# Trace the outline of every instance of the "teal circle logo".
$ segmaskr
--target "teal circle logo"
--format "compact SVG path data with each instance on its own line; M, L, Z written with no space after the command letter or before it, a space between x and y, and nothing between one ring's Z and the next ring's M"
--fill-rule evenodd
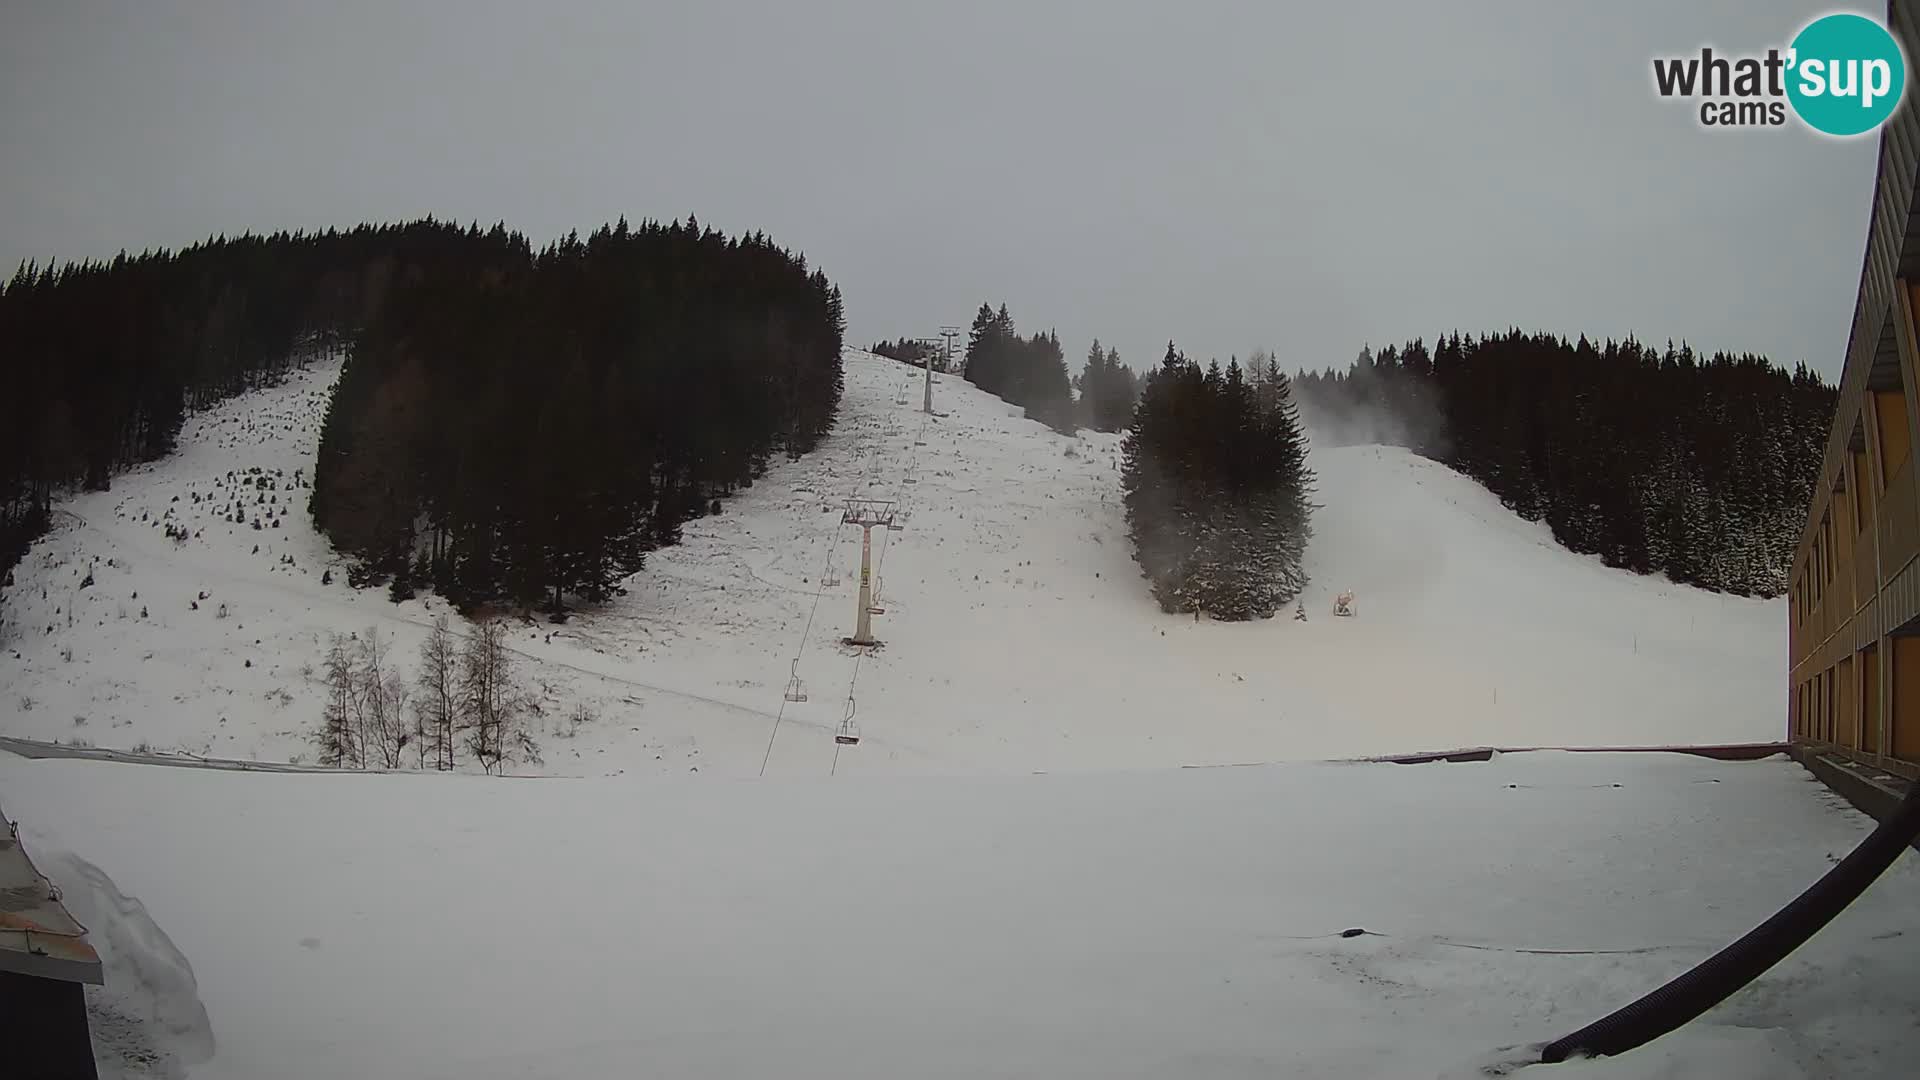
M1853 136L1873 131L1887 120L1901 101L1905 86L1906 67L1903 52L1895 39L1881 24L1861 15L1838 12L1819 18L1805 26L1790 44L1787 95L1794 110L1809 127L1832 136Z

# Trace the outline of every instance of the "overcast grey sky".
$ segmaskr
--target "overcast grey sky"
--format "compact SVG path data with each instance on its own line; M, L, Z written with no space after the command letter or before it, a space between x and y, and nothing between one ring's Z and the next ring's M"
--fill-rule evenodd
M1690 106L1654 98L1650 57L1776 46L1827 4L1668 0L1341 3L992 0L693 0L689 2L8 0L0 11L0 260L95 257L233 232L435 216L505 222L540 241L615 218L697 216L726 231L764 229L843 285L855 343L967 323L980 301L1008 302L1022 330L1057 327L1074 368L1096 334L1138 368L1156 362L1169 336L1200 358L1274 347L1289 366L1345 365L1363 343L1519 326L1756 351L1837 373L1857 287L1875 163L1875 137L1831 142L1797 128L1703 132Z

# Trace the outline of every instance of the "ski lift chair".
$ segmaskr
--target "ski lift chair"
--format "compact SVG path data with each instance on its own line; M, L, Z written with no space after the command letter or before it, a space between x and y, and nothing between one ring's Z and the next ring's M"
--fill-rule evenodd
M847 746L856 745L860 742L859 730L854 721L856 709L854 698L849 696L847 704L847 711L835 734L835 744Z
M785 692L785 700L789 702L806 702L809 698L797 673L798 658L795 658L792 662L790 679Z

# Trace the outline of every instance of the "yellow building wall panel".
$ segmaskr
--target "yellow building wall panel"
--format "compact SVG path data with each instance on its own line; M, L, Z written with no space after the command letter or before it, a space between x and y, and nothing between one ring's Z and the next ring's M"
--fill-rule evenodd
M1816 737L1822 741L1833 742L1834 688L1834 674L1831 668L1820 675L1820 717Z
M1876 505L1877 481L1873 478L1869 453L1863 450L1852 453L1854 505L1856 520L1860 522L1870 522Z
M1891 695L1889 755L1907 761L1920 763L1920 637L1903 636L1893 639L1893 683Z
M1861 672L1862 702L1859 746L1865 752L1878 753L1878 723L1880 703L1878 649L1874 646L1870 646L1860 654L1862 668Z
M1837 667L1836 679L1838 695L1833 741L1845 747L1857 748L1859 743L1858 728L1857 685L1854 677L1854 662L1851 656L1841 660Z
M1909 474L1912 463L1908 461L1901 464L1891 476L1881 504L1880 519L1880 569L1888 578L1896 575L1920 548L1920 513L1917 513L1915 492Z
M1897 470L1906 463L1910 453L1911 439L1908 428L1904 395L1898 391L1874 392L1874 410L1882 453L1882 469L1889 482Z
M1859 599L1856 595L1856 564L1851 526L1842 520L1835 523L1836 541L1836 554L1833 586L1838 613L1843 621L1858 607Z

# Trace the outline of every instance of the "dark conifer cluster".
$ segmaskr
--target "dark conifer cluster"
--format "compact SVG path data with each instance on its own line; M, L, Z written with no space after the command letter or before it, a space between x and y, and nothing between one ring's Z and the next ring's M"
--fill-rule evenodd
M1130 540L1157 602L1167 612L1203 612L1221 621L1267 618L1298 595L1307 582L1301 563L1311 534L1309 501L1313 477L1306 464L1306 446L1287 379L1270 360L1250 376L1234 361L1223 371L1216 361L1204 371L1170 345L1162 366L1148 375L1124 443L1123 486Z
M946 372L948 367L943 347L923 340L902 338L895 341L882 341L873 345L867 351L917 367L923 367L931 356L933 371Z
M973 321L965 356L962 376L979 388L1025 408L1029 416L1067 433L1075 429L1073 392L1059 337L1051 331L1022 338L1004 302L997 313L983 303Z
M605 597L651 547L672 542L686 519L718 511L718 497L753 480L773 452L804 453L830 429L841 392L842 298L824 276L759 234L731 240L696 223L605 227L583 241L574 236L541 252L502 225L461 227L429 219L401 225L214 239L189 248L58 267L23 266L0 291L0 377L8 388L6 422L0 422L0 571L10 566L46 527L53 497L76 486L104 490L117 470L168 454L188 412L277 379L291 366L343 347L352 351L326 419L311 504L320 528L364 565L359 582L391 580L396 597L428 578L469 602Z
M1521 516L1549 523L1557 539L1573 551L1599 555L1609 566L1667 574L1673 581L1745 595L1778 596L1798 540L1836 402L1836 392L1803 366L1790 373L1754 355L1700 357L1685 345L1658 350L1633 340L1599 343L1516 331L1476 339L1450 334L1429 351L1422 341L1362 354L1347 371L1303 375L1295 383L1303 414L1322 445L1374 441L1402 445L1459 469L1485 485Z
M165 250L97 262L21 266L0 292L0 384L6 387L6 419L0 422L0 569L11 565L45 527L53 496L72 487L104 490L117 470L170 453L186 413L278 378L289 365L330 349L379 310L396 282L433 276L446 266L482 261L505 246L505 230L484 233L427 219L402 225L363 226L346 231L217 237L177 252Z
M695 223L630 227L624 222L503 264L474 266L402 286L358 338L323 427L311 506L317 526L368 570L364 580L390 580L397 597L426 582L464 606L498 602L562 611L569 596L598 603L641 567L646 551L677 541L683 522L721 511L719 498L762 475L772 453L800 456L829 432L842 393L843 301L824 275L759 235L730 239Z
M1081 374L1075 377L1073 386L1079 393L1079 422L1098 431L1115 433L1130 425L1135 404L1139 396L1139 381L1131 369L1122 363L1116 349L1103 349L1096 338L1090 348Z

